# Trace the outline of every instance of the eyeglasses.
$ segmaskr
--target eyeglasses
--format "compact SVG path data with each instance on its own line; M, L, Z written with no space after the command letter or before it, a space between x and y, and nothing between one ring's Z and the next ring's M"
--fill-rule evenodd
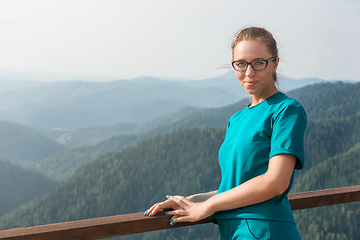
M274 57L267 60L265 59L255 60L251 62L241 61L243 60L233 61L232 63L232 67L237 71L246 71L248 67L248 65L252 65L251 66L255 71L259 71L263 70L267 67L268 63L276 59L276 57Z

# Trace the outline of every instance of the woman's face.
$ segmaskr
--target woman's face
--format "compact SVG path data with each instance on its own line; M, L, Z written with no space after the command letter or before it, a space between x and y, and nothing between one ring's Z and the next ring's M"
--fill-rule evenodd
M235 71L236 76L240 82L243 88L251 95L253 100L259 99L263 100L272 95L278 91L275 84L273 74L276 71L278 63L278 57L276 59L268 63L267 67L263 70L259 71L255 71L249 64L245 71ZM269 52L266 45L260 41L250 40L245 40L238 43L234 48L233 52L234 62L239 60L247 62L251 62L255 60L265 59L267 60L273 57Z

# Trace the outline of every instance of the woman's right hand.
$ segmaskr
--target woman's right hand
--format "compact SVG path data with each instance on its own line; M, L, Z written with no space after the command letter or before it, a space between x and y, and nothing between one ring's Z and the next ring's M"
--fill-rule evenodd
M166 201L158 203L155 204L144 213L144 215L150 216L154 216L158 211L169 210L185 210L173 201L169 200L166 200ZM217 190L213 191L204 193L200 193L196 194L186 197L187 200L194 202L201 202L205 201L216 194ZM171 197L167 195L166 197L168 198Z
M171 209L177 210L182 209L180 206L173 201L169 200L165 200L167 201L160 202L155 204L150 208L146 211L145 211L144 215L148 216L152 216L156 215L157 212L167 210L173 210Z

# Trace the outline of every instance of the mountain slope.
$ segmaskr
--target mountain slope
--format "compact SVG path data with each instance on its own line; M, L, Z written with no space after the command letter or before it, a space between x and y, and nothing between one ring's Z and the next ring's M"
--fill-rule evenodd
M48 83L37 87L24 89L17 89L5 92L0 95L0 119L8 121L17 122L39 128L55 128L72 129L78 127L88 127L112 125L121 122L133 122L142 123L172 112L189 105L200 107L217 107L236 102L237 98L225 90L213 87L192 88L179 82L171 82L149 77L142 78L102 83L88 82L62 82Z
M184 107L189 106L204 108L211 108L225 106L247 96L232 71L214 78L199 81L189 81L181 82L167 81L150 77L144 77L135 79L106 82L64 81L43 83L39 82L26 83L23 87L18 83L13 83L7 87L8 91L2 90L0 97L0 119L5 121L16 122L26 125L30 125L37 129L41 129L44 133L54 128L69 129L100 126L105 126L128 122L144 123L166 114L172 113ZM283 78L280 83L286 91L311 83L325 81L320 79L307 79L297 80L289 78Z
M111 126L103 127L81 128L76 128L70 131L60 131L52 136L56 141L64 145L69 148L73 148L94 145L104 141L114 136L120 135L129 134L134 132L138 125L134 123L121 123Z
M109 153L84 166L55 190L41 198L23 206L0 218L0 228L24 226L133 212L143 211L153 203L164 199L164 194L178 194L183 195L216 189L220 180L217 159L217 152L225 133L225 128L202 128L183 130L177 126L189 127L192 122L184 123L180 114L175 120L165 119L171 127L165 130L158 129L158 133L163 133L169 130L179 130L168 134L143 141L134 146L117 153ZM360 184L359 179L359 168L360 140L358 136L360 132L359 112L353 111L339 116L335 111L347 103L346 98L338 103L331 118L321 118L312 107L322 109L321 102L327 103L339 93L344 93L355 98L360 98L357 84L331 87L331 91L325 94L319 91L297 97L307 99L306 106L310 113L309 125L306 135L307 164L305 170L297 172L293 191L302 191ZM317 239L331 240L360 239L359 203L336 206L297 211L295 215L304 240ZM208 225L198 229L188 228L181 230L162 231L146 234L129 236L128 239L150 238L159 239L194 239L198 238L219 239L213 225ZM211 111L223 113L218 115L210 111L208 117L201 118L192 110L187 113L194 118L192 123L196 126L224 118L225 108ZM313 104L311 100L316 102L319 98L324 100Z
M305 138L305 150L307 161L305 169L309 169L328 158L347 151L360 142L360 113L355 115L345 116L339 119L327 119L309 120Z
M23 204L43 195L48 192L56 186L57 182L47 178L42 174L33 170L29 170L0 160L0 190L1 194L0 203L0 216L14 209Z
M118 151L125 148L112 143L111 142L123 143L127 147L135 144L136 142L174 131L197 127L221 127L226 126L227 122L231 115L245 107L249 103L249 99L244 99L234 104L219 108L201 109L189 107L180 110L176 112L159 118L153 121L136 126L125 132L128 134L133 134L132 140L126 141L129 136L114 136L111 140L107 140L92 147L68 149L49 158L37 168L42 172L51 176L60 181L70 176L84 163L93 161L102 153ZM298 98L302 96L307 99L313 99L307 93L313 94L325 91L333 91L344 88L348 84L338 83L326 83L311 86L289 92L290 97L293 95ZM119 128L115 126L112 128L107 126L106 130L116 132ZM312 151L310 144L307 150Z
M27 127L23 126L19 124L0 121L0 159L9 160L10 162L17 163L23 165L32 166L40 162L46 158L64 149L64 146L52 140L47 138L39 133Z
M71 140L61 142L69 147L76 147L88 145L88 138L92 139L91 145L96 144L113 136L123 134L137 134L172 125L175 130L180 128L175 126L183 125L184 128L187 125L194 127L197 126L224 126L231 115L236 112L244 108L249 102L249 98L245 98L245 99L223 107L215 108L208 108L204 109L192 107L186 107L172 113L160 117L142 124L133 124L126 129L120 129L122 125L127 125L123 123L111 126L91 128L80 128L56 134L56 138L62 135L66 138ZM341 82L315 84L291 91L287 93L290 96L297 99L304 95L308 95L313 93L335 91L338 89L344 88L348 84ZM204 81L195 81L193 82L202 85ZM78 136L81 131L82 136ZM96 135L96 139L91 136ZM238 82L235 84L241 86ZM81 138L86 140L82 142ZM227 86L230 84L225 84L223 85Z
M303 104L303 105L306 110L308 117L312 119L340 118L344 116L352 115L360 112L360 99L359 95L360 89L360 82L355 84L345 84L341 87L342 83L336 84L342 88L336 89L329 88L330 91L322 92L324 91L317 92L312 94L309 99L305 94L297 99Z
M296 211L294 215L300 231L304 239L317 239L330 240L334 239L341 240L347 239L351 240L360 238L360 202L351 203ZM351 149L341 154L339 154L324 161L310 169L303 175L296 179L295 191L307 191L349 186L360 185L360 163L358 160L360 157L360 142Z
M144 141L119 153L109 153L82 168L55 190L43 197L19 208L11 213L0 218L0 227L5 228L87 218L142 211L155 202L162 200L165 194L175 194L186 195L197 192L208 191L217 188L219 181L219 168L217 162L217 152L225 133L224 127L217 129L192 129L169 134ZM321 235L320 239L356 239L360 236L358 231L360 223L357 222L359 205L347 204L346 205L306 210L296 211L295 215L304 239L315 239L317 232ZM337 154L313 165L311 169L298 172L295 182L294 191L303 191L360 184L358 176L360 170L358 159L360 152L360 142L342 153ZM207 236L211 239L217 239L215 230L211 224L195 231L186 227L180 235L192 239L202 236ZM179 232L175 231L148 233L156 239L163 239L167 237L177 238ZM320 144L315 148L320 149L332 141L330 136L322 139ZM143 235L128 236L128 239L140 239ZM320 129L329 123L313 129ZM315 120L313 124L322 123ZM347 225L341 229L337 226Z
M128 147L133 146L139 141L138 137L134 135L122 135L120 136L114 137L94 146L86 146L77 148L69 149L57 153L44 160L44 161L36 166L37 170L45 174L45 175L58 181L62 181L68 178L72 175L81 167L86 164L95 160L101 155L111 152L115 152L120 151Z
M224 128L219 129L194 129L181 132L168 134L164 136L144 141L135 146L118 153L108 153L92 163L85 166L74 175L57 188L43 197L36 200L19 208L11 214L7 214L0 219L0 229L13 227L35 225L47 223L97 217L125 213L142 211L154 203L165 198L165 194L182 194L187 195L193 193L213 190L219 185L220 175L217 159L217 152L224 136ZM156 239L163 239L167 237L176 237L175 232L171 231L166 232L161 231ZM205 228L203 235L211 237L214 233ZM195 239L190 236L189 239Z

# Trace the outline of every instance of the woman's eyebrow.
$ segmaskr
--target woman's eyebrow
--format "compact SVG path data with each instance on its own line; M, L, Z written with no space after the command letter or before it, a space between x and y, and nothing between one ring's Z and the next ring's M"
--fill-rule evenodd
M251 61L261 60L264 60L266 58L256 58Z
M259 57L260 58L256 58L252 60L251 59L251 63L253 61L261 60L265 60L265 58ZM237 59L235 60L233 61L242 61L247 62L243 59Z

